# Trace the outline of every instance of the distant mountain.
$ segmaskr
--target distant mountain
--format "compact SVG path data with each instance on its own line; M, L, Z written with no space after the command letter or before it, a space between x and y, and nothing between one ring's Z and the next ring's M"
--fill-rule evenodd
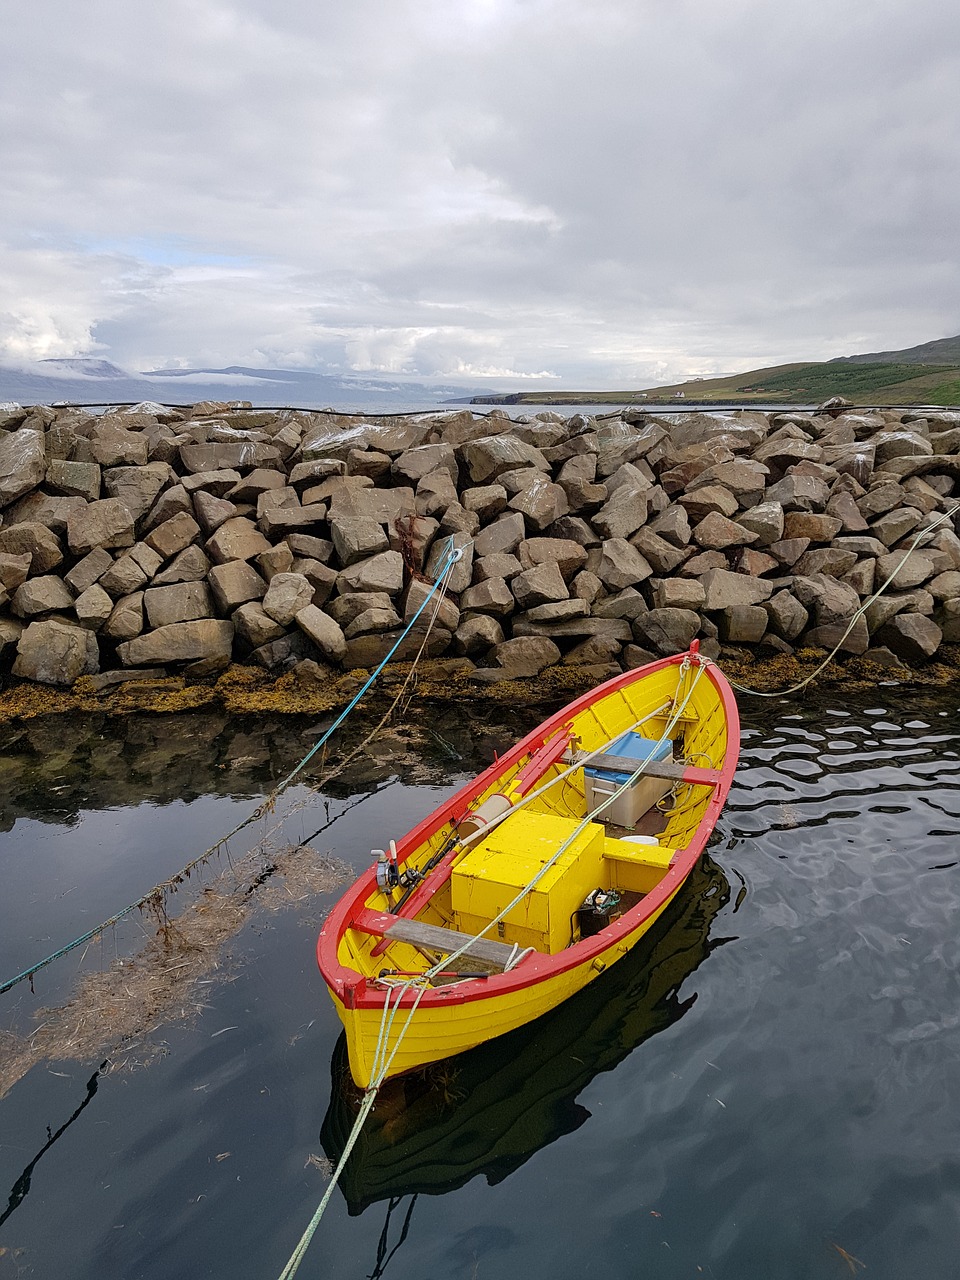
M102 358L57 358L38 361L26 368L0 367L0 401L11 400L26 404L75 403L91 405L138 402L145 400L190 404L203 400L246 400L258 407L279 406L377 411L433 408L452 396L466 399L486 388L465 388L450 384L435 385L355 376L347 377L321 374L306 370L258 369L245 367L161 369L131 373Z
M98 379L127 379L131 376L125 371L107 360L88 358L46 358L36 363L50 369L54 374L62 370L65 374Z
M828 363L883 363L902 364L955 365L960 364L960 335L925 343L906 349L836 358Z

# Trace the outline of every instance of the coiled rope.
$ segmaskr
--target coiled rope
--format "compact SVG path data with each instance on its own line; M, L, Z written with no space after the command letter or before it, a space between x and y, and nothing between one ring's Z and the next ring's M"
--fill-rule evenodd
M677 698L690 664L689 656L680 666L678 693L661 737L656 745L633 773L586 816L507 906L481 930L455 951L442 958L418 976L395 981L385 978L380 980L385 989L384 1003L371 1072L371 1082L365 1092L356 1118L331 1179L316 1210L277 1280L291 1280L298 1270L367 1119L419 1005L432 979L469 951L473 943L502 921L538 883L595 817L609 807L640 778L681 719L705 668L703 664L699 665L689 688L677 706ZM393 1045L389 1048L391 1033L404 996L414 989L416 994ZM525 953L516 950L511 963L516 964ZM609 747L608 743L591 754L600 754ZM562 779L558 775L548 785L553 786ZM511 808L501 819L516 811L519 805ZM573 768L581 768L584 762L581 758ZM491 824L484 828L484 834L489 832Z
M952 519L960 510L960 502L957 502L928 525L916 536L896 566L877 590L861 604L851 617L847 626L837 643L824 660L806 677L795 685L783 690L763 691L753 689L740 683L724 672L725 677L730 685L739 692L755 697L766 698L781 698L797 693L809 685L833 660L854 628L857 622L890 586L913 552L927 538L942 524ZM704 657L705 662L713 661Z
M272 811L279 797L339 728L375 682L384 668L410 633L433 598L438 597L418 652L401 689L401 694L406 689L421 658L445 597L453 567L462 558L463 549L454 547L452 535L444 548L433 584L406 626L389 651L346 707L300 761L250 814L208 848L185 865L179 872L70 942L0 984L0 996L24 980L30 979L43 968L87 943L134 912L162 899L163 894L224 848L229 840L250 825ZM400 699L398 695L385 717L373 732L377 732ZM349 759L371 739L372 733L360 745Z

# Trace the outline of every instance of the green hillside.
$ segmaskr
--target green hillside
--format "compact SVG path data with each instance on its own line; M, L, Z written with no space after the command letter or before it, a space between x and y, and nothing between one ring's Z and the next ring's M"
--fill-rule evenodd
M925 365L908 362L878 362L833 361L778 366L715 379L693 380L668 386L645 389L641 396L649 400L676 398L681 391L686 399L708 401L731 399L815 403L837 395L861 405L960 404L960 363Z
M899 351L839 358L826 362L798 362L709 379L693 379L670 385L634 390L600 391L533 391L495 394L474 398L473 403L529 404L548 403L560 406L593 403L617 405L671 401L681 397L692 402L749 401L815 403L839 395L857 405L960 405L960 334Z
M901 350L865 354L836 358L835 363L890 363L932 365L960 365L960 334L952 337L936 340Z

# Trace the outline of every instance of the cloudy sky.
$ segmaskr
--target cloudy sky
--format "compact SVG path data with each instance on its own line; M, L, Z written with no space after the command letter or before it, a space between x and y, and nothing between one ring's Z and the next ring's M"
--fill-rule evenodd
M960 332L960 6L941 0L475 0L85 0L3 0L0 12L0 362L17 365L48 357L98 355L130 369L238 364L547 386L628 387L773 363L904 346Z

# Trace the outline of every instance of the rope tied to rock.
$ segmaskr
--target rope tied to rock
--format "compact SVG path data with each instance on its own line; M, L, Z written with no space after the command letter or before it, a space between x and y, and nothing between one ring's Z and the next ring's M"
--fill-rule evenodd
M413 630L430 602L437 596L438 600L426 627L422 642L401 690L406 689L423 654L447 590L453 569L463 555L463 549L455 547L452 535L442 553L434 581L408 623L388 652L347 706L300 761L246 817L168 879L154 886L146 893L68 943L0 984L0 995L4 994L22 981L29 979L45 967L94 939L134 912L164 900L166 893L213 857L226 849L228 841L244 829L273 811L280 796L339 728L373 685L387 664ZM375 734L386 720L399 699L399 694L387 714L373 732ZM355 750L360 751L372 734Z
M910 556L925 539L932 535L939 526L950 520L960 512L960 502L955 503L917 534L900 560L879 588L863 602L851 617L846 628L829 654L810 674L797 684L784 690L772 691L763 691L752 689L740 683L725 673L725 677L733 688L739 692L756 697L768 698L789 696L806 688L834 659L858 621L892 584Z

